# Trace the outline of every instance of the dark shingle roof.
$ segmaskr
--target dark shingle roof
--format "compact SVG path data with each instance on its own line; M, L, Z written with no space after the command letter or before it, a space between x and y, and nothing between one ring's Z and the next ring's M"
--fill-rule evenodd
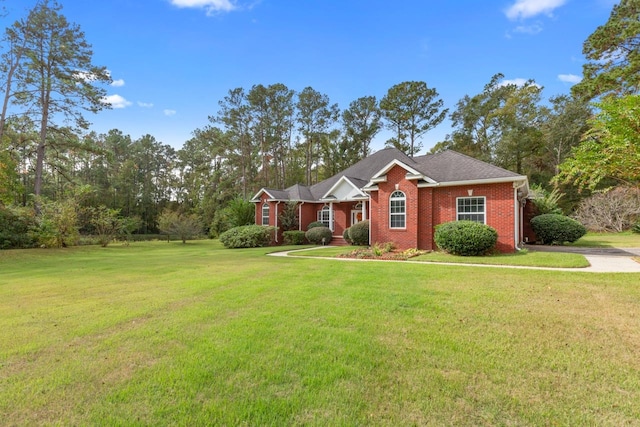
M516 178L521 175L456 152L450 150L435 154L419 156L412 158L395 148L386 148L376 152L343 171L325 180L310 187L298 184L290 187L285 190L263 189L276 199L281 200L318 201L343 177L347 177L350 181L360 189L366 186L373 176L378 173L395 160L400 162L439 183L481 180L487 179Z

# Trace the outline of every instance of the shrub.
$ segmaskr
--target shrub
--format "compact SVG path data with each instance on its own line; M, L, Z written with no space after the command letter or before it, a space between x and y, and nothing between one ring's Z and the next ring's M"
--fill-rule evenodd
M275 227L268 227L256 225L247 225L245 226L235 227L221 234L219 237L220 242L227 248L248 248L268 246L272 242L272 237L275 231Z
M163 234L176 235L182 240L183 244L189 239L199 235L202 233L202 226L197 216L193 214L185 214L165 209L158 219L160 229Z
M349 228L349 239L353 245L361 246L365 246L369 245L369 220L358 222L358 223Z
M317 221L313 221L315 222L311 222L307 227L307 230L311 230L312 228L321 227L326 227L323 222Z
M631 230L633 233L637 233L640 234L640 221L633 226Z
M298 206L297 202L288 201L285 205L279 217L279 225L282 230L287 231L298 231L299 222L298 221Z
M536 208L538 215L545 214L562 214L562 210L558 204L563 195L559 193L558 189L556 187L550 192L538 184L533 184L530 189L529 196Z
M495 246L498 236L495 229L486 225L472 221L453 221L437 226L434 239L440 249L455 255L469 256L484 255Z
M640 188L621 186L615 188L593 194L593 195L581 201L580 205L573 216L577 220L589 230L599 232L620 232L630 229L640 217Z
M317 244L328 244L332 239L332 232L328 227L324 226L314 227L310 229L306 232L305 236L310 243Z
M27 248L35 246L36 242L33 237L32 231L35 226L35 218L31 209L22 208L2 207L0 204L0 249L23 248Z
M305 232L297 230L292 230L283 232L283 239L285 244L290 245L301 245L305 243Z
M346 228L343 233L343 238L347 244L352 244L351 237L350 239L349 232L349 228Z
M545 244L561 244L565 242L574 242L586 234L586 228L579 222L574 219L562 215L554 214L547 214L534 217L531 221L532 227L537 237Z

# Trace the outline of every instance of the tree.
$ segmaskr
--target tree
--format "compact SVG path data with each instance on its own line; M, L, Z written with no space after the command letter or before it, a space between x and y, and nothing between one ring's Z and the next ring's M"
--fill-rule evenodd
M448 113L448 109L443 109L443 100L437 99L438 95L436 90L428 87L425 82L417 81L407 81L391 87L380 102L380 108L383 116L388 123L388 128L396 133L395 137L391 139L386 143L403 151L410 156L413 156L422 149L422 144L419 140L426 132L441 123Z
M633 185L640 183L640 95L630 95L620 98L606 98L601 103L595 104L601 111L590 121L591 129L585 134L581 143L573 149L572 157L568 158L560 167L560 174L554 179L558 182L565 182L572 181L581 188L595 189L603 179L608 178L614 179L626 184Z
M84 109L94 113L107 106L103 101L106 91L96 84L111 82L106 67L99 67L92 64L92 50L79 26L68 22L60 12L61 6L54 2L44 0L36 5L30 12L26 22L17 23L16 32L24 40L25 62L22 71L15 76L18 92L17 100L27 111L31 111L36 115L39 126L39 133L35 169L34 193L39 196L42 189L43 169L50 130L55 127L53 120L60 116L73 120L78 127L83 128L89 126L78 109Z
M621 0L619 4L615 5L607 22L595 30L583 44L583 52L588 61L583 66L583 80L571 88L574 96L590 100L600 96L612 95L621 96L628 94L637 94L640 90L640 0Z
M317 167L318 155L321 141L320 135L326 133L330 127L337 119L339 114L339 110L337 104L330 105L329 97L320 93L310 87L306 87L298 96L297 109L298 110L296 118L298 123L298 128L302 135L305 153L306 177L306 184L309 185L313 184L312 173L314 165Z
M123 226L123 221L119 214L119 210L114 209L110 209L103 205L91 208L91 223L94 228L100 244L102 247L106 247L118 235L122 232Z
M381 112L374 96L367 96L356 99L349 104L349 108L343 111L342 117L345 139L349 140L353 143L348 145L358 147L358 158L363 159L370 154L370 145L372 140L382 127Z
M168 235L176 235L181 239L183 244L185 244L187 239L189 239L202 233L202 226L196 215L180 213L165 209L159 217L159 227L162 232Z

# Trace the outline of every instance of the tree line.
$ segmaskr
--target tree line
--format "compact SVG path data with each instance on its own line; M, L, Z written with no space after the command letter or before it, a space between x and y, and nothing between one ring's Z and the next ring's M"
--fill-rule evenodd
M359 97L342 110L328 96L308 86L297 93L282 83L231 89L218 103L218 111L177 150L148 134L134 140L116 128L103 135L92 132L83 114L106 108L103 85L111 81L105 67L92 64L92 50L79 26L67 21L58 2L38 1L27 15L6 28L2 43L1 81L4 102L0 118L0 207L32 207L36 218L44 204L72 198L86 208L106 207L126 218L138 218L136 233L156 233L163 210L194 214L207 229L221 230L221 214L231 200L248 200L260 187L285 188L297 183L311 185L337 173L370 154L372 141L385 127L392 136L386 143L414 156L422 150L422 137L449 116L453 131L431 149L431 153L451 149L528 176L532 184L564 193L563 208L569 212L590 191L622 182L637 186L639 179L638 77L640 73L640 0L624 0L613 8L610 18L585 41L584 79L567 94L543 97L543 88L532 79L522 85L505 84L503 74L493 75L480 93L463 97L452 110L446 109L435 88L422 81L405 81L391 87L380 100L373 96Z

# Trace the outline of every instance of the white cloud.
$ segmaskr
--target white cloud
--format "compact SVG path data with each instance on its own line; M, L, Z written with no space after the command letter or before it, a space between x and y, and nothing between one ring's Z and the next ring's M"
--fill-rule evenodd
M163 112L165 116L172 116L176 114L177 112L176 110L164 109Z
M552 12L557 8L563 6L566 2L566 0L516 0L516 2L505 11L505 14L510 20L523 19L529 18L541 14L552 15Z
M138 101L137 104L139 107L146 108L151 108L155 105L153 103L149 103Z
M125 108L131 105L132 105L132 103L121 96L117 94L113 94L115 95L110 95L105 97L102 99L103 103L108 104L110 104L112 108L119 109Z
M119 79L117 80L113 80L111 84L111 86L116 87L121 87L125 85L125 81L123 79Z
M499 86L503 86L514 85L518 87L522 87L526 85L530 82L530 80L522 78L516 78L514 79L506 79L502 80L499 84ZM541 86L534 82L533 85L539 87Z
M541 24L537 23L536 24L525 26L518 26L512 30L516 33L520 33L534 35L539 33L542 32L543 28Z
M235 10L237 7L234 0L171 0L171 4L178 7L183 8L202 8L206 10L208 15L211 15L220 12L229 12Z
M582 79L580 76L572 74L558 74L558 79L563 82L575 84L580 82Z

